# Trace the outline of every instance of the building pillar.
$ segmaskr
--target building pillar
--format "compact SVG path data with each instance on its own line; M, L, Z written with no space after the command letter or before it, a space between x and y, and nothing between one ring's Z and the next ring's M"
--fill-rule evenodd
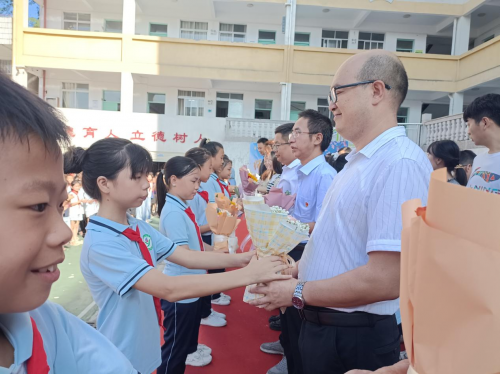
M120 111L126 113L133 113L133 108L134 86L134 82L133 78L132 73L128 72L121 72L121 86Z
M464 94L462 93L458 93L458 92L449 95L450 100L449 109L449 113L450 117L452 115L459 114L463 112L464 98Z
M452 55L461 55L465 53L469 50L469 45L470 31L471 23L470 16L462 16L454 20L453 30L452 51Z
M282 120L289 121L290 119L291 102L291 98L292 84L290 83L283 83L282 81L281 86L281 115L280 119Z
M136 8L136 4L135 0L123 0L123 9L122 32L124 34L131 35L135 35L135 28Z
M28 0L14 0L13 3L12 36L12 65L11 69L12 79L19 84L27 88L28 84L28 77L22 58L24 46L24 29L28 27L28 17L29 5Z
M285 40L284 45L294 45L295 30L296 12L296 0L288 0L285 5L286 9L285 30Z

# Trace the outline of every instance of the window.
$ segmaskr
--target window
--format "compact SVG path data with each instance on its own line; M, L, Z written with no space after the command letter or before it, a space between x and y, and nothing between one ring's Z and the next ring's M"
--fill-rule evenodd
M348 44L348 31L342 31L322 30L322 47L329 48L347 48Z
M73 83L62 83L62 107L64 108L89 109L89 84Z
M217 93L216 112L216 117L223 118L229 117L230 118L242 118L243 112L243 94L229 93Z
M276 44L276 33L275 31L271 31L259 30L258 39L258 43L266 45L275 44Z
M409 108L400 107L397 113L397 122L400 123L407 123L408 121L408 116Z
M385 34L371 33L360 32L358 42L358 49L364 50L379 49L384 49L384 44Z
M105 20L105 32L116 33L122 33L122 21L120 20Z
M310 44L310 34L308 33L295 33L295 38L294 45L299 46L309 46Z
M5 74L10 75L12 70L12 61L10 60L0 60L0 72L2 72Z
M293 101L291 102L290 119L291 121L295 121L298 120L299 116L299 113L303 112L306 108L306 103L304 102L297 102Z
M103 93L102 106L102 110L109 111L120 111L121 93L120 91L116 91L104 90Z
M396 52L413 52L414 46L414 40L402 39L397 39Z
M246 42L246 33L247 27L246 25L226 24L221 23L220 28L219 41L238 42Z
M483 40L483 43L485 43L491 40L495 37L494 33L493 35L491 35Z
M150 24L149 35L154 36L161 36L166 37L168 33L168 26L167 24L151 23Z
M90 31L90 22L91 18L90 14L82 13L70 13L64 12L63 17L63 30Z
M208 22L201 22L181 21L180 39L181 38L197 40L207 40L208 32Z
M161 114L165 114L165 94L152 93L148 93L148 113Z
M185 116L197 116L202 117L204 114L204 104L205 92L188 91L178 90L178 115Z
M317 101L318 108L318 112L330 118L331 119L333 119L333 115L329 109L328 100L329 99L318 98Z
M264 100L256 99L255 102L255 119L271 119L272 105L272 100Z

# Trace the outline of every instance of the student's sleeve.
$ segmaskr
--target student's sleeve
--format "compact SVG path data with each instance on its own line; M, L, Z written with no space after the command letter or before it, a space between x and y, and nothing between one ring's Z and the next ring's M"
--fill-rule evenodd
M215 184L216 184L210 176L209 182L208 180L203 186L204 191L208 192L209 198L209 202L215 202L215 194L218 192L220 192L220 186L218 190L215 189Z
M316 199L314 218L314 222L317 222L322 206L324 200L327 192L331 185L336 172L332 173L326 173L321 175L320 184L319 182Z
M73 352L78 373L105 373L128 374L137 373L130 362L117 347L109 341L106 337L86 323L70 313L66 311L60 306L56 304L51 303L45 306L51 308L54 314L61 323L60 325L55 323L56 331L61 327L67 336Z
M421 199L422 203L426 205L430 176L430 172L426 171L424 167L414 160L408 159L401 159L388 166L380 174L371 190L368 202L367 212L368 232L366 253L377 251L400 252L401 248L402 215L401 211L401 207L404 202L414 199Z
M125 294L134 286L137 281L149 271L153 269L144 259L134 255L116 241L106 241L90 245L87 256L89 270L107 285L116 293L121 296Z
M177 248L177 244L173 242L170 238L162 234L158 231L154 229L151 230L154 249L155 249L156 259L156 264L163 260L167 258L174 253L175 249Z
M188 217L185 213L176 211L178 212L168 212L165 217L165 219L161 221L162 228L168 238L174 243L179 246L188 245L188 240L189 238L186 217Z

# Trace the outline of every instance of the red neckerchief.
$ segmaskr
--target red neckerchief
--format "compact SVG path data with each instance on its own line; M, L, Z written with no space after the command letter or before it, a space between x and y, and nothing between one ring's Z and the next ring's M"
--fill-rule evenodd
M78 192L72 189L71 192L75 195L79 202L79 199Z
M47 358L45 350L43 344L43 340L34 320L30 317L32 326L33 334L33 342L32 353L31 357L27 361L26 368L28 374L49 374L50 368L47 362Z
M138 225L136 230L129 228L122 232L122 234L132 241L138 243L141 253L143 257L150 266L154 266L152 260L151 255L146 245L142 239L140 233ZM161 316L161 306L160 299L154 296L153 297L154 305L156 312L159 326L163 328Z
M207 191L201 191L203 192L198 192L199 195L205 200L208 205L209 201L209 195Z
M198 225L196 222L195 216L190 207L188 207L185 211L185 212L188 216L195 226L199 242L201 252L202 251L204 251L204 247L202 238L201 237L201 233Z
M219 178L217 178L217 182L219 185L221 189L221 191L224 195L224 191L225 189L230 197L230 195L229 190L227 186L221 182Z

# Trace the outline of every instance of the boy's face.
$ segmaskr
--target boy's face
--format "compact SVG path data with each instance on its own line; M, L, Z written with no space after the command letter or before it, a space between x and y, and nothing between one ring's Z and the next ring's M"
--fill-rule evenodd
M63 161L61 153L46 150L42 142L36 136L31 136L28 142L21 143L16 139L9 137L0 142L0 182L0 256L0 313L11 313L29 311L43 304L47 300L52 284L60 277L57 265L64 260L63 245L71 240L71 232L62 219L62 203L67 199L66 184L63 175Z

